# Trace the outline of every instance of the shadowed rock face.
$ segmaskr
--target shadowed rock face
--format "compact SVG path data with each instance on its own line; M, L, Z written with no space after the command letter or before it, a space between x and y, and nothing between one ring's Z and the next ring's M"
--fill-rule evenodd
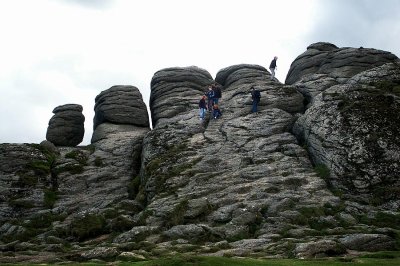
M50 119L49 124L46 135L46 139L54 144L58 146L76 146L82 142L84 134L84 124L85 118L82 113L83 109L81 105L75 104L68 104L66 105L58 106L53 110L54 116Z
M171 118L179 114L192 110L198 106L198 102L213 80L211 76L206 70L194 66L184 68L176 67L163 69L155 73L151 81L151 86L150 107L153 126L157 124L160 119L167 118Z

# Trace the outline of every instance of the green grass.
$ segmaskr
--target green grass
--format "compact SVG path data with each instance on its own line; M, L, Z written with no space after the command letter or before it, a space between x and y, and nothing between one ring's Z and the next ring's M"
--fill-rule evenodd
M192 257L178 256L171 258L166 258L149 261L125 263L122 263L118 265L149 266L215 266L213 265L222 266L306 266L321 265L328 266L351 265L373 266L400 265L400 259L398 258L383 259L369 258L343 259L317 259L311 260L289 259L253 259L217 257Z
M327 266L350 266L354 265L367 266L396 266L400 265L400 259L399 252L387 252L381 256L373 256L374 253L369 256L354 258L337 258L315 259L259 259L239 258L217 257L210 257L188 256L177 255L177 256L146 261L134 262L116 262L111 265L136 266L320 266L318 265ZM106 263L94 262L89 262L85 263L66 263L63 265L107 265ZM20 265L22 264L6 264L9 265ZM39 264L43 266L47 264ZM23 265L30 265L24 263Z

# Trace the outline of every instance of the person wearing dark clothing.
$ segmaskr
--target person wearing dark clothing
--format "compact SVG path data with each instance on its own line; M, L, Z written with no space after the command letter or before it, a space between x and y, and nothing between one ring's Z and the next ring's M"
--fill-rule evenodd
M206 93L208 103L207 105L209 112L211 112L214 101L215 94L212 88L212 86L209 86L208 91Z
M199 111L200 119L203 120L204 120L207 107L205 99L206 99L206 96L202 96L202 97L199 102Z
M269 68L271 72L271 80L273 80L275 76L275 70L277 70L277 67L276 62L278 58L276 55L273 60L272 60Z
M213 115L214 119L215 119L219 118L222 114L217 104L214 104L213 109Z
M216 85L213 85L212 88L214 92L214 104L218 104L220 97L221 99L222 94L220 86Z
M255 87L251 87L252 106L252 112L255 113L257 112L259 101L260 103L261 94L259 90L254 88Z

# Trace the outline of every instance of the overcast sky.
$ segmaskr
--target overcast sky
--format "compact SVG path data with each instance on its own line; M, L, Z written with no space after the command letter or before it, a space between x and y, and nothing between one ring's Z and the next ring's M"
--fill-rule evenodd
M71 103L82 104L85 117L85 137L81 145L89 144L93 130L94 100L98 94L114 85L133 85L139 88L148 106L151 78L156 71L168 67L196 65L209 71L214 78L220 69L236 64L244 63L261 65L267 68L274 55L278 56L277 78L283 83L291 63L296 57L305 51L307 46L318 41L330 42L340 47L367 47L389 51L400 57L400 1L394 0L195 0L0 0L0 116L1 120L0 143L39 143L45 139L48 123L53 114L52 110L57 106Z

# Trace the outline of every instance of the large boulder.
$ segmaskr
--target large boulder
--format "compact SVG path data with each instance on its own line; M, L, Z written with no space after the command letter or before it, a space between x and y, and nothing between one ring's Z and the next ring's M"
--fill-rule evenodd
M345 84L330 86L314 97L313 103L303 116L298 119L293 130L306 145L315 164L323 164L330 170L329 183L337 188L343 189L350 194L362 194L367 195L361 199L377 204L400 199L400 193L398 189L400 172L400 133L399 129L400 121L400 64L396 62L369 69L350 78Z
M126 85L116 85L118 86L113 86L107 90L101 92L95 99L95 115L93 123L94 131L100 124L108 122L115 124L120 124L133 125L141 127L149 127L149 122L147 110L145 103L143 101L141 94L137 87Z
M334 85L341 84L346 82L355 75L372 68L383 65L386 63L395 62L398 58L390 52L367 48L353 48L349 47L339 48L332 44L328 43L314 43L308 47L306 52L296 58L291 65L285 83L293 85L305 96L306 102L312 103L315 96Z
M100 140L105 139L113 135L125 132L131 132L144 129L149 129L149 121L147 108L137 87L131 86L124 86L120 85L118 86L114 86L107 90L103 91L96 97L94 111L95 109L94 126L94 130L91 141L93 143L97 142Z
M56 107L53 111L54 115L50 120L46 135L46 139L51 142L57 146L76 146L82 142L84 134L84 124L85 118L82 112L83 109L81 105L77 104L68 104Z
M341 48L329 43L315 43L307 47L307 51L296 58L291 65L285 81L286 84L293 84L305 76L312 74L326 74L340 82L350 78L356 74L371 68L395 61L397 58L393 53L369 48L355 48L347 47Z
M211 84L214 81L208 71L194 66L189 67L176 67L163 69L156 72L151 81L151 87L150 106L153 125L154 127L161 118L170 118L182 113L198 108L198 103L200 98Z

